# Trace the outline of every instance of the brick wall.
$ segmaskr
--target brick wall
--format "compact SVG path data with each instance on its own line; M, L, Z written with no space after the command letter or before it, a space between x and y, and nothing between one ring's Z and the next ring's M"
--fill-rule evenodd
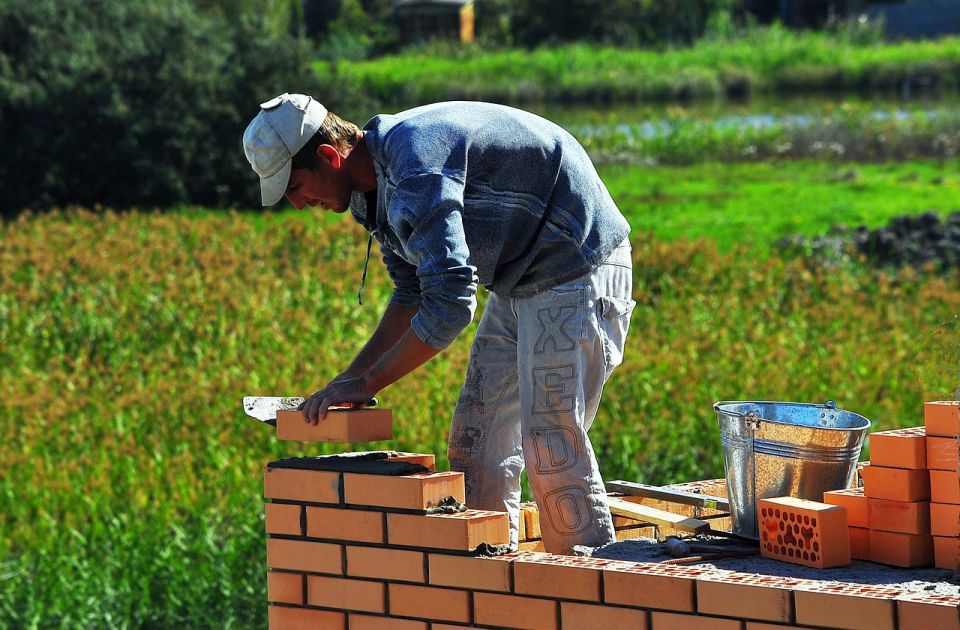
M463 627L552 629L710 629L757 630L787 627L898 629L933 627L942 630L960 628L957 598L907 594L891 587L833 583L657 563L638 563L560 556L530 551L487 557L475 555L482 542L497 546L508 541L508 525L505 513L470 510L456 513L449 499L464 501L460 473L435 472L432 455L396 454L387 463L358 461L345 470L324 470L324 458L304 458L309 467L289 467L290 460L269 464L265 471L269 622L272 630L310 628L357 630L449 630ZM529 548L537 548L535 508L526 505L523 538ZM651 527L619 520L619 535L652 535ZM410 465L421 468L416 473L402 468ZM957 518L953 511L941 518Z

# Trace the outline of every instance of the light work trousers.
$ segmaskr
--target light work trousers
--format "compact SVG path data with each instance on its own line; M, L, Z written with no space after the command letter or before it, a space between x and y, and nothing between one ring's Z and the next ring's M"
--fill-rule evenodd
M520 474L525 469L539 509L542 537L547 552L570 554L574 545L600 546L616 540L607 498L588 431L596 415L604 383L623 359L623 350L633 308L631 248L627 239L598 268L584 276L529 298L505 298L492 293L485 307L472 348L469 367L452 422L448 451L451 468L465 474L467 507L509 513L511 546L517 548L521 489Z

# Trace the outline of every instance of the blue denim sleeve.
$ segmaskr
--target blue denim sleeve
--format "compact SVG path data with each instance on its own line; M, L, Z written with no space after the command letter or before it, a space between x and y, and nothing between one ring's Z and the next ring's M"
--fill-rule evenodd
M417 260L416 274L419 280L420 294L419 309L410 324L414 331L428 346L441 349L449 345L473 319L477 305L476 296L478 281L475 267L471 264L462 221L464 184L461 178L437 173L429 173L406 178L399 183L392 198L389 213L392 221L397 221L399 232L405 234L407 250L415 253Z
M421 298L420 284L416 272L416 267L412 265L388 248L381 246L382 259L394 286L394 290L389 302L405 306L415 307L419 306Z

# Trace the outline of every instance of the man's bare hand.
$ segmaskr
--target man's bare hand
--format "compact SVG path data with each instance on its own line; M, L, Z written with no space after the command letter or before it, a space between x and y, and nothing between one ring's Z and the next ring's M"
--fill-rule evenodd
M339 377L322 389L314 393L297 407L303 412L305 422L316 425L320 419L325 418L329 409L333 407L357 407L368 403L377 392L369 389L364 379L358 377L344 378Z

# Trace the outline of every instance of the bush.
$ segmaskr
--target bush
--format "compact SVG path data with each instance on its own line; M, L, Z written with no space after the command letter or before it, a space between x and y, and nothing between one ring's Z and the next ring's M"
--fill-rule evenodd
M257 104L283 91L311 91L308 47L294 38L272 36L264 18L253 16L232 19L200 14L185 0L111 2L107 0L9 0L0 5L0 178L0 216L11 216L26 207L41 209L74 203L117 207L166 206L189 202L211 205L257 204L257 183L242 153L241 136L247 122L257 111Z

